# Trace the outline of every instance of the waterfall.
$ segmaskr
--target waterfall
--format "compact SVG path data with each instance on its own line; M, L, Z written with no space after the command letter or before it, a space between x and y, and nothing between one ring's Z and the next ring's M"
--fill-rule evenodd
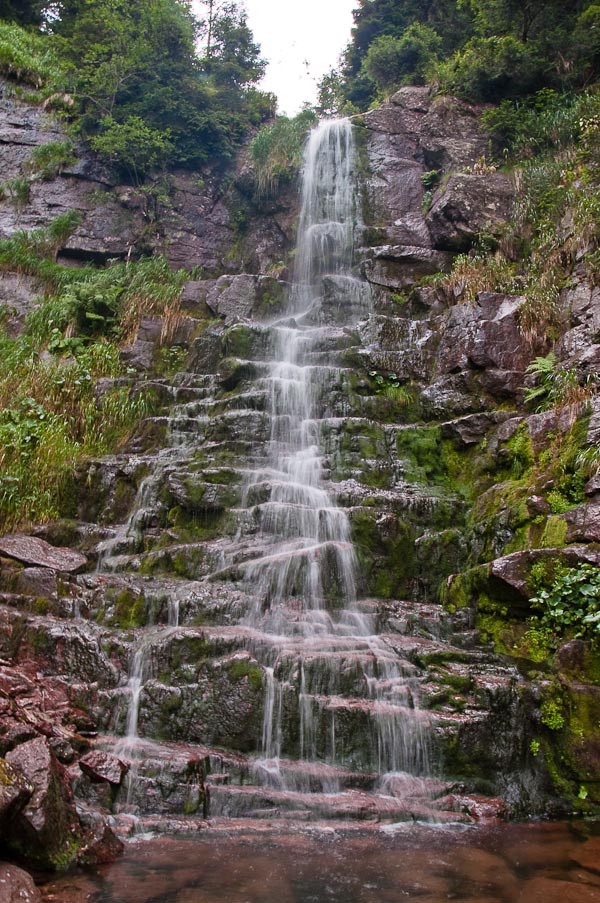
M330 333L323 302L326 282L339 294L337 320L347 325L368 312L369 289L352 274L353 238L357 216L355 191L356 161L352 127L348 120L323 121L311 134L305 149L301 207L293 278L285 317L271 324L273 354L263 380L267 390L270 431L265 467L255 469L246 488L245 500L258 500L253 510L260 527L258 554L245 564L245 582L254 601L247 622L262 633L253 650L266 667L262 754L264 758L257 771L274 783L281 751L286 703L295 708L299 734L298 755L302 761L326 760L333 765L338 761L338 721L360 710L373 726L372 759L379 772L426 773L428 766L423 719L419 711L417 682L410 664L398 662L398 657L374 631L373 619L362 612L357 597L357 562L348 514L335 503L334 488L327 489L321 430L328 407L328 392L333 378L339 378L340 366L327 358L323 364L317 352ZM346 671L356 669L361 698L348 701L343 685Z
M354 183L355 156L351 125L348 120L323 121L311 134L306 146L301 209L292 289L289 294L288 316L273 326L274 350L266 378L271 429L266 472L255 474L253 484L267 482L269 493L267 500L259 504L263 555L247 566L247 579L256 589L257 604L251 616L260 623L264 605L271 611L270 628L285 632L286 606L292 597L301 601L304 629L309 633L319 628L320 620L315 614L323 609L325 596L333 591L346 603L354 600L356 593L356 562L347 515L337 506L322 484L322 456L320 448L319 401L327 386L328 369L311 362L320 333L318 310L324 275L350 275L355 214Z

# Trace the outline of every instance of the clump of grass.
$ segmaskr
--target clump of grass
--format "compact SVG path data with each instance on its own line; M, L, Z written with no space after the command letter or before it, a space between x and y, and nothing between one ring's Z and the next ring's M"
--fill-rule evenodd
M3 363L0 375L0 529L10 529L25 521L43 521L65 513L76 465L86 457L110 452L124 439L146 411L146 401L142 394L131 394L126 388L116 387L98 399L95 392L96 380L103 376L114 376L121 372L118 347L105 341L99 341L81 349L76 357L56 357L41 359L34 343L28 336L12 339L0 333L0 353Z
M250 154L253 162L257 180L257 191L259 195L270 195L276 192L281 183L292 180L299 171L307 132L316 123L316 116L312 110L304 110L293 118L277 117L272 125L261 128L250 144Z
M57 58L54 53L49 38L27 30L15 24L0 21L0 73L31 85L36 88L40 88L58 81L60 76L60 66Z
M474 302L480 292L501 292L512 293L518 291L521 284L515 270L515 265L500 252L488 254L482 249L473 253L457 255L450 273L437 275L431 279L424 280L437 286L448 299L469 302Z
M52 142L36 147L32 152L27 167L32 174L45 181L55 178L63 168L75 160L72 141L66 140L61 142Z

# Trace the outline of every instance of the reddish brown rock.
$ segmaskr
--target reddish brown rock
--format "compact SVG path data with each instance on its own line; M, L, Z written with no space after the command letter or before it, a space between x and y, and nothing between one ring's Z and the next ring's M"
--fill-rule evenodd
M598 903L598 888L593 886L539 876L526 882L519 894L515 899L515 903Z
M0 839L8 830L11 819L23 808L30 798L33 792L33 787L19 770L15 768L5 759L0 759Z
M0 538L0 555L17 560L29 565L39 566L60 571L72 572L82 569L87 563L86 557L80 553L68 548L52 546L44 540L23 534L9 534Z
M10 764L20 771L34 790L28 803L13 821L13 827L8 841L10 848L21 855L25 854L31 863L43 868L65 867L74 859L81 840L81 830L67 773L55 758L45 737L39 737L20 745L8 753L6 757Z
M82 771L89 776L93 782L106 782L113 786L119 786L129 769L128 765L115 756L98 750L92 750L80 759L79 764Z
M35 885L32 877L25 871L11 864L0 862L0 900L4 903L42 903L42 897L40 892Z

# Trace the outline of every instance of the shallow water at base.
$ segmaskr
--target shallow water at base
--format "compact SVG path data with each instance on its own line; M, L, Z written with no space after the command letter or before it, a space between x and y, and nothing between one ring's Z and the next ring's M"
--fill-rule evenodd
M129 842L122 860L93 872L77 873L55 880L43 887L45 899L63 903L298 903L442 903L449 900L482 903L600 903L600 823L562 823L552 822L500 825L462 829L456 826L436 827L410 824L354 829L318 827L275 833L268 823L253 829L232 825L203 832L193 837L157 837Z

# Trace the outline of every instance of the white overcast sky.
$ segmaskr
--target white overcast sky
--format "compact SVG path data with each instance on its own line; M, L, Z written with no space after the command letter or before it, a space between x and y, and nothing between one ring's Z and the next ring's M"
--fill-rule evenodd
M247 9L248 23L256 42L260 44L262 57L268 60L266 75L260 87L277 95L279 102L279 112L292 116L300 110L304 102L315 102L317 84L323 74L336 65L339 55L348 42L353 21L351 13L357 0L240 0L238 5ZM197 12L201 15L201 4L194 4Z

